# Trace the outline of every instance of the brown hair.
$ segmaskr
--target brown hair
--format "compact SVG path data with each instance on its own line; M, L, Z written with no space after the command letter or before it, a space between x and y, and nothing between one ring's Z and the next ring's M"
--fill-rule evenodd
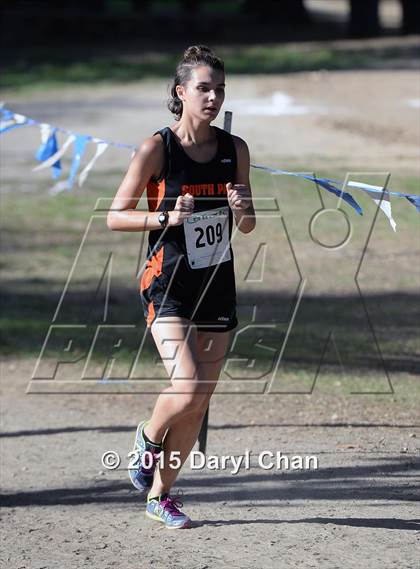
M194 67L204 65L216 70L224 71L224 62L214 54L214 53L209 47L201 45L189 46L185 51L182 59L177 66L175 75L170 92L170 97L168 101L168 108L175 116L175 120L180 120L183 109L183 104L176 92L176 85L185 85L191 77L191 72Z

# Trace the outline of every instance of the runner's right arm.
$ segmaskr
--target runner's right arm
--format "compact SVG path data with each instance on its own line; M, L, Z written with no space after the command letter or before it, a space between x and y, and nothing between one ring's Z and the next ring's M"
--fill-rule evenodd
M126 174L114 198L107 216L107 227L114 231L145 231L161 229L162 227L158 220L160 211L153 212L136 210L138 202L151 177L158 178L164 166L164 150L162 138L158 134L145 140L132 158ZM177 200L174 211L169 212L168 226L179 225L192 211L190 201L181 195Z

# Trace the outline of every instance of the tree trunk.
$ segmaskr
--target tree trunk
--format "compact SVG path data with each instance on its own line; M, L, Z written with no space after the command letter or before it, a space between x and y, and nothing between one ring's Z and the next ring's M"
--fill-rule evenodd
M379 2L378 0L350 0L350 19L349 32L352 37L371 37L379 34L380 31L378 6Z
M309 22L309 16L304 4L304 0L246 0L244 4L244 10L253 14L258 14L262 16L277 17L279 18L279 24L304 24Z
M402 32L405 34L415 34L420 33L420 4L418 0L401 0L402 10L403 14L402 21Z
M132 10L136 13L147 13L150 9L151 1L149 0L131 0L131 2Z

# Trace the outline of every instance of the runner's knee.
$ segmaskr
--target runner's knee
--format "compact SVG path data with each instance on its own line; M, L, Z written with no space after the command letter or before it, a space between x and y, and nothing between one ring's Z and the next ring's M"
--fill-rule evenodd
M197 392L192 392L184 393L180 392L176 395L181 398L181 406L183 411L190 413L194 412L195 413L201 413L203 408L204 402L204 394Z

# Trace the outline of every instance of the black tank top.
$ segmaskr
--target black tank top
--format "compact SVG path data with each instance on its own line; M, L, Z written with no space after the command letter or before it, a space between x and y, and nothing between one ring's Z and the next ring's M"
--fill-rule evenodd
M149 231L147 256L148 266L153 266L157 275L162 274L172 278L173 284L172 289L179 294L187 295L206 284L211 278L211 289L215 292L227 296L235 297L234 261L232 248L230 243L233 226L233 214L228 204L226 185L229 181L234 183L237 169L237 157L233 138L228 132L213 126L217 139L217 153L209 162L200 163L189 157L175 135L168 126L156 132L162 136L164 144L164 167L158 179L151 179L147 185L147 195L149 211L174 210L178 196L188 193L194 196L194 214L220 208L227 208L228 218L225 217L225 229L228 233L228 260L203 268L193 268L188 260L186 238L183 224L163 230L155 230ZM210 233L207 237L211 240L215 236Z

